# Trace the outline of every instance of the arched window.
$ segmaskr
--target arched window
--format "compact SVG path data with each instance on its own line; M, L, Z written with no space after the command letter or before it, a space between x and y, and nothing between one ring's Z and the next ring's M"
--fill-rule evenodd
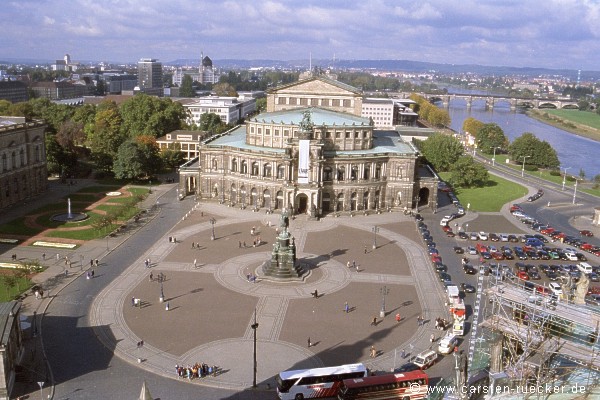
M375 179L381 179L381 175L382 167L381 163L377 163L376 165L375 172Z
M20 166L23 167L25 166L25 154L23 149L21 149L20 152Z
M342 166L337 169L337 180L340 181L344 181L345 175L345 168Z
M336 211L343 211L344 205L344 195L345 194L341 193L337 196L337 200Z
M370 179L370 167L369 165L365 165L364 170L363 179L367 180Z
M368 201L369 193L367 190L363 195L363 209L366 210L368 209Z
M351 180L353 181L357 179L358 175L358 167L356 166L352 166L351 171Z
M231 163L231 171L233 172L237 172L238 170L238 163L236 158L234 158Z
M243 174L247 174L248 170L247 172L248 166L247 168L247 163L244 159L241 163L241 171L239 171Z
M35 146L35 162L39 162L40 160L40 146Z
M6 154L2 154L2 171L5 172L6 172L8 168L7 163L7 158Z
M258 176L259 172L259 166L258 162L254 162L252 163L251 174L253 176Z
M16 168L16 154L13 150L11 160L11 170L17 169Z
M272 176L272 168L271 164L268 163L264 165L263 170L263 176L269 178Z
M277 178L280 179L284 179L285 177L285 171L286 169L284 165L279 165L277 169Z
M212 170L217 170L218 168L218 163L216 158L213 158L212 161Z
M323 176L323 180L326 181L332 181L333 179L332 168L330 167L325 167L324 169Z

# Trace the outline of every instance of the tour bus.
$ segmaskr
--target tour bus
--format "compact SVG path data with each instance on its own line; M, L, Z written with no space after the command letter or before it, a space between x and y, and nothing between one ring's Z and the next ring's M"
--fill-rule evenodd
M338 399L343 400L365 399L376 400L384 400L401 399L405 400L422 399L426 399L428 395L428 377L426 373L420 370L408 372L371 376L361 378L345 379L342 383L339 390Z
M301 400L305 398L314 398L333 397L337 395L341 382L345 379L360 378L368 375L367 368L361 363L356 364L350 364L331 367L284 371L278 374L276 378L277 384L277 392L280 399L285 400Z

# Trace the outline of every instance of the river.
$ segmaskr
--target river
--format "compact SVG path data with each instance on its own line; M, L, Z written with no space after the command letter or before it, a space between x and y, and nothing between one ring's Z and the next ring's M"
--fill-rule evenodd
M463 121L468 117L472 117L485 123L493 122L499 125L511 142L525 132L533 133L538 139L546 141L556 150L562 169L569 168L567 172L572 175L579 175L580 169L584 170L586 179L591 179L600 173L600 142L585 138L543 123L535 119L529 117L521 111L511 111L508 103L503 102L495 104L492 110L487 111L483 100L474 101L470 110L467 109L465 100L460 99L450 100L449 111L451 119L451 128L458 132L462 132ZM463 89L448 88L449 93L456 93L485 94L485 93Z

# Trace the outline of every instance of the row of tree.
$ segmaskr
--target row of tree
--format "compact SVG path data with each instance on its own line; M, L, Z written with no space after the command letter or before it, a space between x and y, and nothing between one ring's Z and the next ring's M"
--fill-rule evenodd
M525 132L511 143L503 131L501 127L494 123L484 123L474 118L470 117L463 122L463 130L473 136L474 136L477 149L482 152L489 155L505 153L513 160L517 163L524 160L525 164L539 168L556 169L560 168L560 163L557 153L548 142L538 139L533 133Z
M75 170L78 160L89 156L95 163L96 170L114 173L117 178L135 178L153 174L161 170L163 166L172 167L180 165L181 157L180 152L175 149L160 154L156 139L166 133L186 127L187 112L182 105L167 98L160 98L143 95L137 95L119 105L111 101L104 101L97 106L91 105L73 106L53 103L46 99L33 99L27 102L14 104L0 100L0 115L24 116L28 119L43 119L48 125L46 139L49 172L69 175Z
M427 122L432 126L441 128L449 126L451 121L450 117L447 111L440 108L431 103L423 97L413 93L409 98L417 103L414 111L419 114L419 119L423 120Z

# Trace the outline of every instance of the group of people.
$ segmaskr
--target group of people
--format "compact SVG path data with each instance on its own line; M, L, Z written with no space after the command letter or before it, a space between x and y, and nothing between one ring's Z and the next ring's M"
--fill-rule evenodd
M356 269L356 272L359 272L359 268L358 265L355 260L351 261L353 262L347 261L347 264L346 264L348 268L352 268Z
M189 380L196 378L200 378L210 376L217 376L218 368L217 366L210 366L205 363L201 364L197 363L191 366L189 364L187 367L176 365L176 371L178 378L186 378Z
M435 321L435 326L436 330L445 330L447 327L449 323L447 320L440 317L437 317Z

